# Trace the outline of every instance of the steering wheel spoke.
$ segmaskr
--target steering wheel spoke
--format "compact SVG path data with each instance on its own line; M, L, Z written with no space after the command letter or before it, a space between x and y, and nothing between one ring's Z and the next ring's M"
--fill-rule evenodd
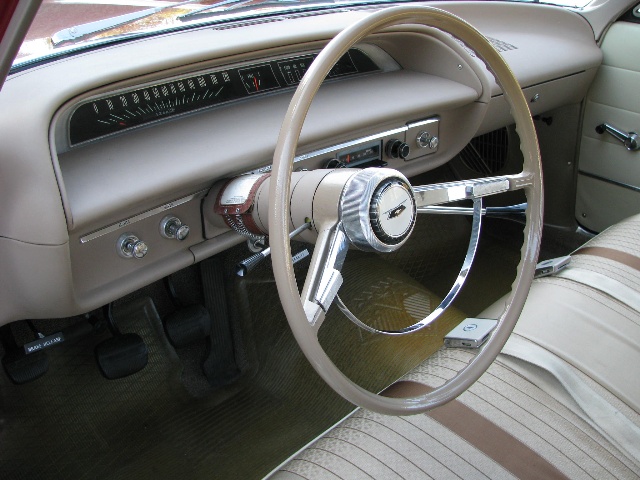
M511 190L511 183L509 177L502 176L443 183L413 187L418 212L429 206L464 200L472 200L505 192Z
M341 223L338 223L321 228L301 297L307 320L314 328L319 329L326 313L332 304L343 282L341 271L348 251L349 243Z

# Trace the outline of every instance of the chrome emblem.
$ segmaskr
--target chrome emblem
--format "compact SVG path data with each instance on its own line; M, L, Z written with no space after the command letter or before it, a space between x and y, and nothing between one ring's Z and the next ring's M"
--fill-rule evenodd
M405 201L393 209L388 212L388 217L387 217L389 220L395 218L399 216L405 211L407 207L403 204L407 201Z
M370 215L371 227L378 239L389 245L399 244L405 240L413 228L415 219L415 207L410 187L399 178L391 178L381 182L372 197Z

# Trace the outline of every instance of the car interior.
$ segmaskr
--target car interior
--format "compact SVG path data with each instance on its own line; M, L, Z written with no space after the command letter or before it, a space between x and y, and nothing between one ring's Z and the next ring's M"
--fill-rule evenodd
M640 140L635 132L640 126L640 7L629 0L597 0L580 7L529 2L447 1L334 2L329 6L210 21L188 28L174 28L13 63L0 93L0 479L80 479L201 478L238 479L555 478L632 479L640 476ZM0 58L30 25L40 2L16 0L12 19L0 24Z

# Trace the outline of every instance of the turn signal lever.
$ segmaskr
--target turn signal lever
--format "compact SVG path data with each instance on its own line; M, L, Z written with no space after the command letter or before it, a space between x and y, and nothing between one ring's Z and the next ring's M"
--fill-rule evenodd
M639 137L637 133L633 132L627 133L616 128L606 123L597 126L595 129L598 134L602 134L606 132L610 134L623 143L627 150L632 151L636 151L640 149Z

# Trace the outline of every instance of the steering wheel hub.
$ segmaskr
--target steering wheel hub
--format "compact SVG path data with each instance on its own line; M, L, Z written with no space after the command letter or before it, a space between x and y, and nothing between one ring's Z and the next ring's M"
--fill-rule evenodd
M367 251L390 252L400 247L407 239L414 229L417 212L413 191L408 180L398 171L384 168L364 169L350 178L344 188L340 204L340 215L345 232L351 243L360 249Z
M377 238L386 244L395 245L404 241L410 234L415 224L416 212L415 200L410 186L401 179L394 178L383 181L376 189L371 200L369 215L372 228Z

